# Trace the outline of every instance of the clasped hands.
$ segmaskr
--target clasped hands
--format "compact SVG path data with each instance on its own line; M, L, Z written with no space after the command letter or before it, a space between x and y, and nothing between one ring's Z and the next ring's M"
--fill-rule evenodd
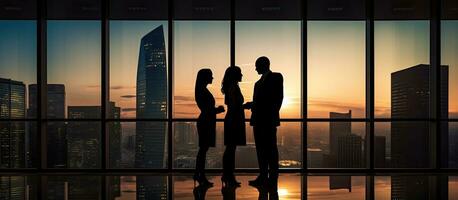
M225 112L225 110L224 106L221 105L216 108L216 112L217 114ZM244 104L243 103L243 108L245 109L249 109L248 110L252 108L253 102L248 102Z

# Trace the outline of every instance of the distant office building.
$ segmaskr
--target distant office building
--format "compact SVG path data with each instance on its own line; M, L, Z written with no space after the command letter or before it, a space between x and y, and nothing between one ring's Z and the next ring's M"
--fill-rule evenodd
M121 145L122 129L120 121L113 121L107 124L107 129L109 144L109 168L121 168L121 153L122 155L121 149ZM110 189L108 199L113 200L121 196L121 181L120 176L109 176L107 181ZM116 106L114 102L109 102L107 108L107 117L111 119L120 119L121 113L121 108Z
M198 143L197 138L197 132L196 128L195 123L185 122L176 122L174 125L175 131L174 129L175 137L175 145L177 145L177 148L184 147L182 148L187 148L191 145L195 145L196 148Z
M392 118L425 118L433 117L430 112L432 108L430 107L432 82L430 79L431 74L429 65L421 64L395 72L391 74L391 112ZM431 160L430 155L430 122L391 122L391 154L393 167L399 167L403 168L414 167L419 167L428 168ZM441 98L442 106L440 112L443 117L448 117L448 78L441 78ZM443 149L447 149L448 135L448 126L442 126L442 130L441 137L445 145ZM440 66L440 72L443 77L448 77L448 66ZM446 159L449 151L445 150L441 153Z
M66 103L65 84L47 84L47 117L52 118L63 119L65 116L65 107ZM33 117L38 115L37 112L38 105L37 97L38 99L37 84L31 84L27 87L29 87L29 103L28 116Z
M329 167L337 167L337 156L339 149L338 138L342 136L346 136L351 134L351 123L350 121L340 122L335 121L331 121L330 123L329 132L329 141L330 157L331 161L328 161L330 165ZM330 119L351 119L351 109L348 113L344 113L330 112Z
M113 121L107 124L107 128L109 143L109 167L112 168L120 168L121 160L121 140L122 132L121 123L118 121ZM120 107L116 107L114 102L109 102L108 106L107 107L107 117L111 119L120 119L121 114L121 110Z
M166 54L165 42L163 26L161 25L147 34L141 40L137 76L136 99L136 119L142 119L146 118L165 119L167 116L167 77ZM136 122L136 133L135 168L163 168L167 166L166 157L167 126L166 122ZM166 180L162 177L147 177L139 176L137 179L137 199L167 199Z
M68 199L68 186L67 177L65 176L49 176L47 181L47 185L46 198L44 199L51 200L59 200Z
M256 152L256 148L254 144L247 144L246 146L242 146L237 148L236 155L236 160L237 160L236 164L236 168L254 168L258 167L257 157ZM214 161L220 161L221 157L220 158L216 157L215 159L214 157ZM217 167L222 167L222 162L220 166ZM222 156L222 154L218 155Z
M24 168L26 165L25 122L18 121L16 122L0 122L0 168ZM23 119L26 117L25 92L25 86L23 82L0 78L0 119Z
M449 164L450 168L458 168L458 123L451 123L449 124L450 130L450 139L449 143L450 147L449 153L450 151L449 160L450 161Z
M100 167L101 163L100 137L101 133L101 124L97 122L75 121L69 121L67 127L67 138L68 142L67 153L67 162L69 168L96 168ZM100 118L101 114L100 106L68 106L68 119L93 119Z
M67 168L67 139L65 123L57 121L50 121L46 123L47 139L47 166L51 168ZM63 84L47 84L47 117L55 119L64 119L65 117L66 98L65 87ZM30 118L37 116L38 105L37 96L37 85L32 83L29 87L29 108L27 113ZM32 139L30 144L32 151L37 149L36 140L38 139L37 135L38 135L36 123L30 123L29 128L30 138L35 138L35 140ZM31 153L31 162L38 163L38 155Z
M114 200L121 196L121 176L108 176L107 178L106 176L107 182L107 184L109 188L107 194L107 199L110 200Z
M351 121L338 122L336 121L330 121L330 140L329 142L330 146L330 150L329 161L330 167L345 168L358 168L362 167L362 138L358 136L351 133ZM330 189L347 189L351 192L351 176L331 176L329 180L330 180ZM348 113L344 113L330 112L330 119L351 119L351 109Z
M136 114L138 119L149 118L163 119L167 117L167 75L166 58L164 34L162 25L144 36L141 40L137 75ZM162 122L153 123L141 122L137 122L136 127L136 167L141 168L164 168L166 165L165 147L166 141L166 123Z
M340 168L362 168L363 166L363 162L362 147L363 141L362 137L354 134L348 134L350 135L346 135L340 136L338 138L338 142L337 163L337 167Z
M11 200L20 200L29 199L27 195L28 194L27 177L23 176L1 176L0 179L0 199Z
M101 199L101 186L102 188L101 181L101 177L97 176L71 176L67 178L67 187L66 191L68 191L68 197L64 199L72 200L76 200L95 199L93 200Z
M375 158L374 156L375 162L375 167L378 168L383 168L387 167L386 162L386 152L385 154L386 148L386 137L384 136L375 136L375 147L374 145L375 151Z
M391 74L391 112L392 118L428 118L433 117L431 111L431 98L430 94L433 93L429 88L434 88L432 83L430 65L421 64L398 71ZM430 151L432 151L430 143L430 133L431 127L429 122L403 122L393 121L391 124L391 165L395 168L425 168L429 167L432 160ZM429 199L429 187L438 184L442 184L446 185L446 183L433 183L426 177L419 177L415 176L409 177L392 176L391 199L395 200L404 199L417 199L415 200ZM448 78L443 78L448 76L448 66L441 66L440 71L442 78L440 83L441 93L441 110L438 111L442 117L448 117ZM448 126L441 126L441 133L433 133L441 135L444 147L441 153L445 158L448 158ZM443 163L447 163L447 159L443 159ZM441 190L446 190L446 188L441 188Z
M318 148L307 148L307 159L308 159L307 163L307 167L310 168L319 168L323 167L323 161L324 157L323 150Z

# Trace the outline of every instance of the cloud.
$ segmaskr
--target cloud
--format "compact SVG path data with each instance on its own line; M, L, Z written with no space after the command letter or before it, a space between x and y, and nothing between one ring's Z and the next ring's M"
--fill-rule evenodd
M136 108L122 108L122 112L131 112L136 111Z
M117 85L119 86L111 86L110 89L113 90L129 89L136 88L135 86L121 86Z
M348 109L356 111L354 110L359 110L363 111L364 110L364 106L360 106L355 104L341 103L329 101L310 100L308 102L309 106L315 106L326 107L334 109Z
M135 95L122 95L121 98L134 98L137 96Z
M137 87L133 86L111 86L110 89L113 90L129 89L134 89ZM85 87L92 89L93 88L99 88L102 86L98 85L89 85Z

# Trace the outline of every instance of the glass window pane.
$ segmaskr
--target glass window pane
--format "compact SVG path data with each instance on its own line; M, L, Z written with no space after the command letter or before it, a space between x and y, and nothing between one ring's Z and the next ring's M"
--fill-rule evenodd
M37 152L37 141L36 126L36 122L26 121L2 121L0 124L0 168L31 168L36 167L38 157Z
M168 189L172 186L169 186L168 177L164 176L156 175L158 176L113 176L107 177L108 186L107 195L108 199L130 200L133 199L155 199L159 200L176 199L169 196ZM192 195L192 187L190 192Z
M352 111L352 118L365 118L365 21L353 21L349 22L337 21L309 21L307 24L307 37L308 47L307 54L308 69L307 73L308 89L308 118L330 118L329 112L345 112Z
M442 124L442 129L447 128L448 128L448 137L444 138L444 140L443 140L445 143L443 148L442 151L448 151L448 166L451 168L458 168L458 122L448 122L448 126L446 122Z
M444 91L442 95L445 99L448 92L448 101L441 101L442 105L442 109L440 110L445 110L446 113L448 108L448 118L458 118L458 57L456 56L458 53L458 39L456 36L458 33L458 20L452 20L448 21L444 20L441 25L441 65L448 66L448 73L443 72L441 79L441 82L445 82L442 84L448 84L448 91ZM447 114L441 116L443 117L447 117Z
M211 69L213 74L213 83L207 87L213 95L216 101L216 105L224 105L224 97L221 91L221 85L225 70L230 64L230 23L226 21L176 21L174 29L174 86L174 118L197 118L200 113L194 98L195 85L197 74L200 69L207 68ZM217 116L224 119L225 113L222 113Z
M272 197L276 194L261 187L257 188L253 187L247 189L249 180L254 180L256 176L237 175L237 181L241 182L242 187L237 189L236 187L224 187L221 185L220 176L208 176L207 178L214 183L214 187L212 187L207 190L198 190L200 189L193 186L194 184L191 176L173 176L173 199L178 200L198 199L202 197L206 199L267 199L270 194L270 199L293 200L301 199L306 192L302 190L302 177L295 175L280 175L278 179L278 186L276 191L279 197Z
M429 54L429 21L376 21L374 29L375 47L375 115L378 118L429 118L429 104L430 84L429 77L430 73Z
M366 181L364 176L307 176L307 199L314 200L324 200L338 197L338 199L344 199L361 200L365 199L365 195Z
M110 122L106 125L109 132L109 150L110 168L152 168L156 169L167 168L167 145L167 122L146 122L141 121L137 122Z
M36 75L37 59L36 54L37 48L36 25L36 21L6 21L0 20L0 118L4 119L13 118L36 118L36 109L33 109L34 105L33 100L36 95L36 91L31 91L30 86L37 83Z
M432 124L428 122L404 122L397 121L393 122L379 122L375 123L375 168L429 168L432 152L430 138L431 136Z
M38 176L6 176L4 175L0 177L0 185L2 186L1 195L0 197L3 199L21 199L34 200L39 199L38 196L37 192L38 184Z
M450 176L449 179L449 185L448 183L449 189L448 187L449 193L449 198L448 198L449 200L458 199L458 176Z
M48 84L60 84L58 88L48 87L48 93L56 92L61 94L64 89L64 102L60 99L49 99L49 101L57 101L66 103L69 106L80 106L97 107L97 111L92 111L93 116L98 118L100 117L101 91L101 31L100 21L48 21L47 40L47 78ZM48 113L48 117L53 118L62 118L57 114ZM48 107L49 112L54 112L52 107ZM66 116L70 118L67 107ZM60 95L56 95L56 98L63 97Z
M86 199L101 200L102 185L101 178L103 177L95 176L49 176L44 180L47 180L46 190L41 192L45 193L44 194L46 199Z
M375 176L374 178L375 184L374 182L375 195L375 199L378 200L391 200L391 177L389 176Z
M367 148L366 139L366 123L362 122L309 122L307 126L307 142L308 140L307 149L307 168L366 168L366 159L365 157ZM351 114L349 113L331 113L331 119L335 119L350 118Z
M447 180L447 177L439 176L417 176L413 175L409 176L402 176L396 175L394 176L378 176L374 177L375 181L375 199L378 200L403 199L447 199L447 190L450 194L448 199L455 199L450 197L452 197L454 192L451 192L450 188L447 188L447 184L450 187L450 183L454 183Z
M277 145L279 153L279 160L280 168L300 168L302 161L301 146L302 148L301 138L302 126L300 122L283 122L281 126L277 130ZM195 162L198 149L198 135L196 125L194 122L175 122L173 131L174 137L174 168L195 168ZM236 153L236 159L235 168L258 168L257 158L255 144L253 134L253 128L246 122L246 145L242 146L237 146ZM207 153L206 164L206 168L222 168L222 158L225 150L224 139L224 123L217 122L216 133L215 148L211 148Z
M47 132L48 136L47 141L47 164L48 168L71 168L84 169L101 168L101 123L97 122L81 121L71 121L67 122L59 121L55 121L46 123ZM72 116L74 111L69 111Z
M167 86L168 82L167 71L167 38L168 34L167 22L163 21L110 21L110 101L114 101L117 106L121 107L121 118L151 118L158 119L167 117Z
M301 21L238 21L235 25L235 59L236 65L241 68L243 76L240 86L243 95L246 101L252 101L254 85L261 77L255 70L255 62L258 57L265 56L269 58L270 62L270 69L274 72L280 72L283 76L284 97L280 113L280 118L300 118L302 113L301 108L301 94L302 90L301 83L302 74L301 65ZM252 114L246 109L246 117L249 118Z

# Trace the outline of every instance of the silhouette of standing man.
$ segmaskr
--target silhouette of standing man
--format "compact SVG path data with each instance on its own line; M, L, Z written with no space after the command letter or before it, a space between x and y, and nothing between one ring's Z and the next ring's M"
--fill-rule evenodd
M281 74L270 71L270 62L268 58L264 56L257 58L255 65L257 73L263 76L255 83L254 90L253 101L245 104L245 107L251 109L252 113L250 121L250 125L253 127L258 163L260 170L260 175L254 180L249 181L249 184L253 186L262 186L270 182L275 184L278 179L278 173L279 163L276 132L279 125L280 125L279 114L283 99L283 78Z

